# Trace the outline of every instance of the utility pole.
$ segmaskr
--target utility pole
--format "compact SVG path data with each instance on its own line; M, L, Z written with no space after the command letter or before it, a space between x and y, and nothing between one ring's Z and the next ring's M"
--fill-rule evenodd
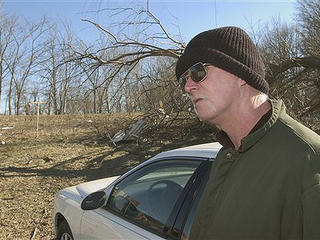
M34 104L37 105L37 112L36 127L36 136L38 139L39 133L39 127L40 111L40 104L44 104L47 102L43 102L37 101L35 102L29 102L29 106L30 105Z

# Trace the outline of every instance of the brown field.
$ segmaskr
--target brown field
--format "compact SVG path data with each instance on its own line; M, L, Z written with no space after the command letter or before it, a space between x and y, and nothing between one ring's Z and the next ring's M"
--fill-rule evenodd
M151 156L161 151L183 146L212 141L212 135L208 134L208 129L196 120L184 122L180 120L179 124L151 126L150 122L139 140L120 144L116 146L112 144L107 136L112 136L121 129L130 127L134 121L139 118L139 115L127 114L116 114L110 115L103 114L99 115L90 115L40 116L38 138L36 134L36 116L0 116L0 188L1 192L0 199L0 239L54 239L53 224L51 218L54 196L57 191L65 187L94 179L122 174ZM153 124L158 120L153 118ZM180 124L187 126L182 128Z

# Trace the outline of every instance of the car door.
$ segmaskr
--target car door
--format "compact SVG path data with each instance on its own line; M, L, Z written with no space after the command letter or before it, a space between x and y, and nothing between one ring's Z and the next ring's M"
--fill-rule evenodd
M199 167L207 159L195 159L177 158L175 159L164 159L153 162L137 170L114 185L107 202L105 206L96 210L84 212L81 223L81 233L84 239L165 239L169 237L169 233L176 221L177 216L181 214L179 210L184 204L190 191L190 186L195 185L195 181ZM185 219L187 215L183 215Z

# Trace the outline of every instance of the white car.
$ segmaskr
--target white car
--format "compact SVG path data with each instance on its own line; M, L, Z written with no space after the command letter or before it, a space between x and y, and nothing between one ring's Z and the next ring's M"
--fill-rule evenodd
M197 208L198 203L208 178L210 167L222 145L216 143L209 143L169 151L161 153L144 162L120 177L112 177L88 182L61 190L56 195L54 205L53 217L57 240L86 239L124 239L128 240L149 239L155 240L159 239L188 239L191 225Z

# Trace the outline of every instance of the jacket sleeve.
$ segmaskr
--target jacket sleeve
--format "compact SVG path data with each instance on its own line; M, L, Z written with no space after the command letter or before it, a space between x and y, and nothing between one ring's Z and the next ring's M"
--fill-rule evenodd
M303 208L303 239L306 240L313 240L320 239L320 225L319 227L320 219L320 185L318 184L317 184L307 191L304 195L302 200Z
M305 180L308 180L304 183L308 182L310 187L304 191L302 198L303 218L303 240L313 240L320 239L320 225L319 227L320 219L320 155L316 154L312 154L314 155L309 159L308 166L305 170ZM310 182L312 185L310 186Z

